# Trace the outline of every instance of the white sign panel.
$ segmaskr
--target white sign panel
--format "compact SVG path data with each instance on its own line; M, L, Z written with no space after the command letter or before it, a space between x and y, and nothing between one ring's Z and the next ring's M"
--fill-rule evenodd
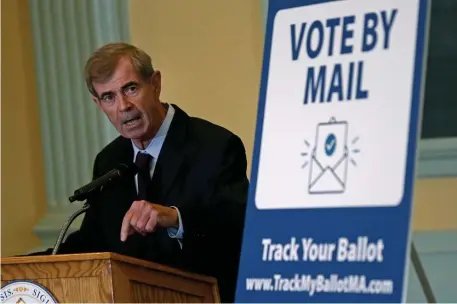
M368 206L394 206L399 204L403 196L414 69L418 9L411 9L411 1L352 1L351 5L342 0L323 5L307 6L279 11L274 20L268 79L255 201L258 209L309 208ZM390 10L388 2L395 3Z

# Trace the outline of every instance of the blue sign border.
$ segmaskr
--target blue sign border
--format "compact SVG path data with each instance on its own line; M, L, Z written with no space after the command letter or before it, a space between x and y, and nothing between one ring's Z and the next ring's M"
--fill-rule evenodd
M405 301L410 249L412 204L416 171L417 151L419 136L425 75L426 49L428 33L428 23L430 4L428 0L419 0L419 12L416 36L416 43L408 144L403 198L398 206L390 207L353 207L343 208L258 210L255 204L255 197L258 174L260 152L264 118L266 93L268 83L273 29L275 16L280 10L335 1L333 0L312 0L308 1L292 0L269 0L265 39L261 83L257 118L249 195L237 285L236 302L401 302ZM283 243L296 236L298 243L303 236L313 237L316 241L335 241L340 236L354 238L359 235L366 235L372 238L383 238L386 247L384 252L387 257L386 261L377 265L369 265L361 263L341 263L265 262L261 261L262 251L261 239L267 238ZM246 278L271 278L275 272L289 277L295 273L304 273L314 275L318 273L328 274L333 273L344 275L354 273L369 277L394 280L394 292L388 295L377 294L325 293L315 294L311 297L306 292L246 291ZM339 230L336 235L333 230ZM277 161L281 161L280 154Z

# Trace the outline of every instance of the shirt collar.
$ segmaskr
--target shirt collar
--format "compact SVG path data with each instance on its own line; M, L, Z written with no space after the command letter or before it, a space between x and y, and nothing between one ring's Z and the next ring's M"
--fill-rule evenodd
M138 152L147 153L156 159L158 158L161 149L171 124L175 111L175 110L171 104L169 103L167 113L163 122L156 134L147 147L143 150L140 149L131 141L134 151L134 161Z

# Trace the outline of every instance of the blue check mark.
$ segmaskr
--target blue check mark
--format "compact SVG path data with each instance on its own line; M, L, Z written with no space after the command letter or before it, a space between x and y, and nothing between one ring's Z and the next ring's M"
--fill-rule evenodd
M325 152L327 156L332 156L335 151L336 147L336 138L334 134L329 134L326 139L325 142Z

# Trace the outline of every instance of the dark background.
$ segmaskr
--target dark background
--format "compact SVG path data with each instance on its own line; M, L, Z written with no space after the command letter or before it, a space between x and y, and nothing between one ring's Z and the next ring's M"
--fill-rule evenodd
M426 71L425 97L424 104L421 138L423 139L453 137L457 137L457 0L432 0L428 52Z

